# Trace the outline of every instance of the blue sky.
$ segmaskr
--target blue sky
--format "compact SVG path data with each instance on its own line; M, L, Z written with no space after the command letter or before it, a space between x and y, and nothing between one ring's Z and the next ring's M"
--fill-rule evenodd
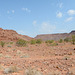
M67 32L67 33L71 31L71 30L75 30L75 0L0 0L0 27L4 29L11 29L15 30L19 33L24 35L28 35L29 36L34 37L39 34L46 34L59 33L63 33Z

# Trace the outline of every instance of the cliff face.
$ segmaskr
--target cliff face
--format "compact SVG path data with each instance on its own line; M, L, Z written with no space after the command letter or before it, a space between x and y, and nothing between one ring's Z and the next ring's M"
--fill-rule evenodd
M75 30L74 30L70 32L69 35L75 35Z
M53 34L48 34L38 35L34 38L37 39L41 39L45 41L46 40L55 40L64 39L68 37L72 37L70 36L75 35L75 31L71 31L70 33L65 33Z
M19 39L27 40L27 41L31 39L32 39L32 38L25 35L21 35L16 32L17 31L11 30L5 30L1 28L0 29L0 41L4 40L4 41L8 40L9 41L17 41Z

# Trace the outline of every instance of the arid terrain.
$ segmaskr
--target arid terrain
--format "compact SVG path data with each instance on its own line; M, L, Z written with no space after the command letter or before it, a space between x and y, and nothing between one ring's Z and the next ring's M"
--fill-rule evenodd
M6 30L3 34L1 29L0 38L2 42L4 39L5 43L3 47L2 46L1 44L0 47L0 75L71 75L75 75L75 45L70 42L61 42L61 43L56 41L56 43L59 43L57 44L52 44L52 45L47 43L43 41L41 42L43 43L37 44L39 43L32 44L28 42L24 47L21 47L16 45L16 41L19 39L22 39L28 41L32 39L34 39L27 36L19 35L17 35L19 34L15 32L16 34L15 36L13 32L13 37L11 33L10 31L7 33L6 32ZM10 35L9 38L7 37L11 34L11 38ZM31 69L34 69L34 71L31 71ZM31 72L33 73L31 74L27 72ZM33 72L36 71L36 73L34 74ZM10 32L10 33L9 35L8 33ZM5 34L8 34L8 35L7 35ZM13 39L14 38L16 39Z
M46 40L57 40L64 39L68 37L71 38L72 35L75 35L75 31L71 31L70 33L62 33L50 34L41 34L36 36L35 39L39 39Z

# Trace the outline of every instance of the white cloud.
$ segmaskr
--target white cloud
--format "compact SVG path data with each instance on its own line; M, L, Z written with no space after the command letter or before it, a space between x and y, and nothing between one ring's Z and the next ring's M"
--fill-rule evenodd
M7 14L12 13L14 14L15 12L15 10L11 10L10 12L8 9Z
M7 14L9 14L10 13L8 9Z
M63 7L63 3L60 3L59 6L59 8L62 8Z
M73 20L73 17L70 17L66 19L66 22Z
M13 11L12 9L12 13L15 13L14 9Z
M75 15L75 10L68 10L67 14L68 13L70 15Z
M33 22L34 27L35 25L36 27L37 22L35 19Z
M52 25L48 22L43 22L40 27L39 31L41 34L45 33L43 34L51 33L57 28L53 25Z
M63 16L62 12L58 12L56 16L59 18L61 18Z
M27 8L22 8L22 10L27 12L31 12L31 10Z

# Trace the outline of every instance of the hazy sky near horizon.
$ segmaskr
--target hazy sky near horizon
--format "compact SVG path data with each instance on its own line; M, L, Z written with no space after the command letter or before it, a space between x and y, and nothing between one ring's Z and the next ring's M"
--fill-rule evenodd
M57 33L70 32L71 30L75 30L75 0L0 0L0 27L6 29L12 29L17 31L18 33L26 35L33 37L34 37L38 34L48 34Z

